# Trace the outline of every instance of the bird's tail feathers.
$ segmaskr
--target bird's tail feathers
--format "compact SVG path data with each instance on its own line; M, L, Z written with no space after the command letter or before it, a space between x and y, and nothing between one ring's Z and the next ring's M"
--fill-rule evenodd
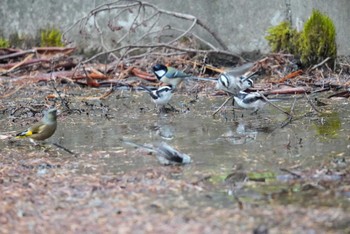
M254 72L250 74L249 74L245 77L244 78L242 81L244 81L250 79L251 79L258 74L259 70L258 70Z
M16 134L16 138L24 138L32 135L32 131L22 131L24 132L19 132L21 133Z
M140 85L138 86L145 90L151 93L153 91L151 89L143 85Z
M156 95L154 95L153 91L149 88L145 86L141 85L138 86L140 87L148 92L149 92L149 93L152 97L153 98L155 99L158 98Z
M122 139L120 140L125 144L129 145L133 147L146 149L147 150L151 152L156 152L156 148L155 150L154 148L149 146L136 143L128 140Z
M207 77L209 78L207 78L192 76L186 78L188 79L195 80L204 81L217 82L217 78L213 78L215 77L211 78Z

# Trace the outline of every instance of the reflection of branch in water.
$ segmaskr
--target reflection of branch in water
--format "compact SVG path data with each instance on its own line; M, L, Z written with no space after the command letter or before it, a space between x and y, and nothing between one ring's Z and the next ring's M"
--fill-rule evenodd
M266 99L266 96L261 93L260 92L261 97L269 104L278 110L289 116L291 116L291 113L289 113L284 110L270 101L267 97Z
M312 102L306 92L305 94L304 94L308 102L312 108L312 109L318 113L323 113L317 109L313 102Z
M297 98L295 97L290 109L290 115L288 117L286 121L285 121L281 124L281 128L283 128L290 124L292 122L294 114L295 103L296 103Z

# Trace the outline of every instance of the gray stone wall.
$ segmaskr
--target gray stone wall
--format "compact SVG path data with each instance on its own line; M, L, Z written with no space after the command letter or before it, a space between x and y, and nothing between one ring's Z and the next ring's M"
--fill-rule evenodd
M350 18L350 0L336 0L332 1L320 0L265 0L267 1L256 0L148 0L153 3L164 9L191 14L199 18L221 37L231 52L238 53L257 50L265 53L270 50L265 39L267 29L271 26L275 25L289 17L296 27L302 27L303 22L309 17L313 8L318 9L328 14L333 20L337 29L338 54L343 55L350 55L350 32L349 28ZM0 17L1 24L0 29L1 33L7 38L11 33L30 34L34 35L38 29L50 26L54 26L64 30L70 26L79 19L84 16L92 9L97 6L112 1L94 0L29 0L1 0ZM73 42L80 43L85 43L84 46L89 46L98 40L97 32L93 30L92 24L90 25L91 31L86 33L90 34L87 40L82 41L79 35L79 27L69 33L69 37ZM115 32L105 30L107 41L112 41L112 37L116 37ZM203 33L203 37L212 42L212 39Z

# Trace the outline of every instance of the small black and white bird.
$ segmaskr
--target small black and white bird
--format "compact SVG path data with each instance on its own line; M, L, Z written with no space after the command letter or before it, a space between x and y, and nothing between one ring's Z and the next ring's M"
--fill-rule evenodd
M254 63L248 63L241 66L235 68L231 70L225 72L219 75L219 77L217 80L216 89L222 90L227 92L231 94L236 94L240 91L243 91L254 86L253 80L250 78L256 74L257 73L245 74L253 67Z
M158 146L153 146L143 145L126 140L121 140L126 144L136 147L138 147L146 149L147 151L155 153L156 156L160 164L165 165L182 165L191 163L192 161L191 157L188 155L180 152L176 150L165 142L161 142Z
M259 92L246 93L246 92L241 91L235 96L234 97L235 103L236 103L242 108L247 109L251 109L255 110L252 112L255 113L262 108L263 108L266 103L266 101L263 97Z
M156 155L159 162L164 165L179 164L188 164L192 161L190 156L186 154L180 152L176 150L165 142L161 142L157 149L157 151Z
M172 86L168 85L166 86L162 86L155 90L152 90L144 86L139 86L141 87L147 91L148 91L151 97L153 102L158 106L156 107L162 107L168 104L170 101L173 95L174 90L173 90Z
M254 80L250 79L250 76L246 77L242 76L238 77L234 76L224 73L221 73L217 81L216 88L217 89L225 91L231 94L236 94L240 91L243 91L253 87L254 85L253 81Z
M178 84L179 85L186 77L190 77L192 75L187 74L172 67L169 67L162 64L156 64L152 69L158 80L162 82L171 85L175 90Z

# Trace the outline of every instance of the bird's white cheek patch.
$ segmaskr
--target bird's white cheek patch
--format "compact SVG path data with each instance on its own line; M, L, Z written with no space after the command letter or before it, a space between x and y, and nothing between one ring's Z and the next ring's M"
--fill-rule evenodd
M229 82L227 77L223 75L221 75L219 79L220 79L220 81L224 87L228 88L229 86Z
M166 71L162 70L157 70L159 71L155 71L155 74L159 77L161 77L165 75L166 73Z

